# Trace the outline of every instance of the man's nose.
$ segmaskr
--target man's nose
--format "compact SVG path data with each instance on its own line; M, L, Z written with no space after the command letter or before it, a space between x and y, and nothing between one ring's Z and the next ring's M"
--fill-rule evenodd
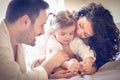
M41 30L41 34L44 34L45 32L44 28Z

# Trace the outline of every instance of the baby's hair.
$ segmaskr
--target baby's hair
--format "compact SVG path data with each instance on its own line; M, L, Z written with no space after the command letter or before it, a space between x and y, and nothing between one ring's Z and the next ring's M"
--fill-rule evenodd
M72 25L76 25L76 18L74 16L74 12L70 12L67 10L63 11L61 11L56 14L50 13L49 12L48 17L49 15L53 15L53 18L50 23L50 26L55 30L59 28L67 27Z
M48 15L48 19L52 14L52 19L50 21L50 26L52 26L52 22L54 17L55 17L55 14L53 13L49 13Z

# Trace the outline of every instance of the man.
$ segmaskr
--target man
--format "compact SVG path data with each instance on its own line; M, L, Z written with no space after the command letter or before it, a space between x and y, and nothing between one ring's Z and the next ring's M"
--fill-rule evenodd
M68 56L63 53L65 52L60 51L52 55L39 66L33 69L29 72L26 71L25 61L24 59L22 47L21 45L22 43L33 46L35 45L35 37L40 35L44 33L44 25L47 19L46 10L49 6L45 1L41 0L11 0L11 1L8 6L6 14L5 19L0 25L0 80L47 80L49 75L53 69L59 66L64 62L62 61L68 60ZM58 58L61 57L61 59Z

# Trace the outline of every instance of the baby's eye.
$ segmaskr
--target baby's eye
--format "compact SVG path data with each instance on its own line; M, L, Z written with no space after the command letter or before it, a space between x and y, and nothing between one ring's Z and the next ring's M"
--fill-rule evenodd
M74 35L74 33L70 33L70 35Z
M63 33L59 34L62 35L66 35Z

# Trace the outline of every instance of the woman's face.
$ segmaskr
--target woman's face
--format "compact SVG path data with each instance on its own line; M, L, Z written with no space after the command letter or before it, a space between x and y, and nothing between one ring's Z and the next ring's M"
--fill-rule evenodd
M87 18L83 16L82 18L81 16L77 22L77 26L76 33L78 37L83 38L87 38L93 36L93 31L92 27L91 22L87 20Z

